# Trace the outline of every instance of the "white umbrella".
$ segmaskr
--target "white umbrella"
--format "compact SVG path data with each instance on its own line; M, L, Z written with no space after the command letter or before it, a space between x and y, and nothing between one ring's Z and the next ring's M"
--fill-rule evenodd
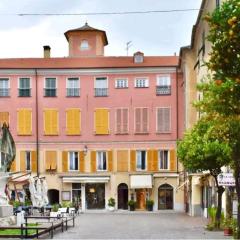
M36 189L37 190L36 192L37 206L39 207L43 207L44 203L43 205L42 194L42 189L40 177L39 179L38 177Z
M35 182L33 177L31 175L29 178L29 189L31 196L32 205L35 207L37 207L36 192Z
M42 198L45 206L46 205L49 203L49 202L47 194L48 190L47 182L46 179L43 179L42 182Z

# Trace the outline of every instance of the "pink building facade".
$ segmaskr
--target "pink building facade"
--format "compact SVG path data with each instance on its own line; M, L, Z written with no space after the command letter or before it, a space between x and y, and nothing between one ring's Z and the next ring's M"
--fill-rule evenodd
M184 194L181 185L183 180L181 176L182 169L176 157L176 141L182 136L184 120L183 87L183 81L182 74L178 67L178 57L174 56L162 57L148 57L139 52L130 57L104 57L104 46L108 44L107 37L104 31L92 28L86 24L82 28L70 30L65 33L69 46L69 58L50 58L50 48L45 46L44 58L26 59L0 59L0 124L8 122L17 146L17 154L11 171L31 172L47 178L50 202L72 201L84 211L90 209L108 209L108 199L112 197L116 200L116 209L127 209L129 200L136 200L136 209L146 209L147 200L154 200L154 210L169 209L184 211ZM19 192L23 188L19 185Z

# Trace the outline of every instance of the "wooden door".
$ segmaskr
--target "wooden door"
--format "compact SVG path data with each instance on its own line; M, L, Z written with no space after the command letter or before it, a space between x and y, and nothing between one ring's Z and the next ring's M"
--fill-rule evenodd
M146 201L146 194L145 190L141 189L139 189L138 191L137 189L136 195L137 203L137 207L139 210L143 210L145 209Z

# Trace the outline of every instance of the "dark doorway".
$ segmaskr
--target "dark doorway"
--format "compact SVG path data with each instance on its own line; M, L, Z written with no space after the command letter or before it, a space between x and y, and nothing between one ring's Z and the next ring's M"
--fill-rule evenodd
M86 204L87 209L104 209L105 207L105 183L101 183L93 184L87 183L86 186Z
M128 209L128 188L127 184L123 183L122 183L118 185L118 209Z
M49 189L47 193L49 201L49 204L57 204L55 203L59 204L59 190L53 189Z
M173 209L173 187L168 184L163 184L165 185L161 185L158 190L158 208L159 210L166 209Z

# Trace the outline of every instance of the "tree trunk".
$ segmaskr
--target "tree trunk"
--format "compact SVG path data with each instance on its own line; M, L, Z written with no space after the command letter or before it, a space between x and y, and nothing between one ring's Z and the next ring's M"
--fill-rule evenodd
M218 196L217 197L217 209L215 219L215 228L220 229L221 216L222 210L222 195L225 190L223 186L219 186L218 184L217 177L219 175L214 175L216 174L212 175L214 178L216 183Z
M215 226L218 230L220 227L221 218L222 208L222 195L225 190L223 186L218 186L217 190L218 196L217 202L218 206L217 204L216 220Z

